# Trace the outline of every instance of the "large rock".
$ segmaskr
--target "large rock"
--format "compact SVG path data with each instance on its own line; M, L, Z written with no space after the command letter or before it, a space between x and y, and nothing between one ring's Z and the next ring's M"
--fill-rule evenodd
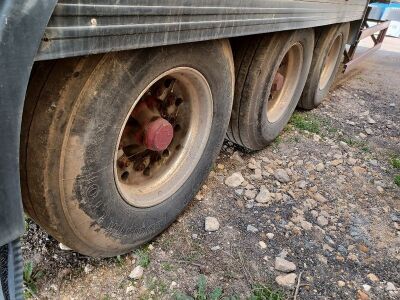
M220 226L219 222L218 221L215 217L206 217L205 222L205 230L209 232L213 232L218 230Z
M296 266L294 263L287 260L281 257L276 257L275 260L275 269L282 272L288 273L292 272L296 270Z
M260 191L256 198L256 201L259 203L267 203L271 201L271 195L269 191L265 186L261 186L260 189Z
M132 271L129 276L130 279L139 279L143 276L144 268L140 266L136 266Z
M282 183L286 183L290 182L290 178L287 172L283 169L278 169L274 171L274 176L278 181Z
M284 287L292 287L295 285L297 276L295 273L291 273L291 274L277 276L275 280L276 280L277 284Z
M225 183L227 186L235 188L239 186L243 183L244 179L241 173L239 172L235 172L237 173L234 173L230 176L226 178Z

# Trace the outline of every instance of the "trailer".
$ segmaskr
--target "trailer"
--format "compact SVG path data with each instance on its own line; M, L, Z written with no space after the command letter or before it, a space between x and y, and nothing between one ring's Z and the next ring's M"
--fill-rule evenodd
M0 158L1 195L0 202L0 274L3 299L21 298L21 259L18 240L24 229L23 210L46 231L62 243L85 255L107 257L125 253L157 236L175 220L193 198L210 171L225 138L249 150L259 150L271 143L286 126L295 108L313 109L321 103L332 85L348 44L353 46L346 53L346 67L351 68L356 45L361 38L372 34L373 30L365 29L368 0L219 0L119 0L4 0L0 5L0 138L3 154ZM376 40L379 45L382 41L383 35ZM380 24L379 31L388 27Z

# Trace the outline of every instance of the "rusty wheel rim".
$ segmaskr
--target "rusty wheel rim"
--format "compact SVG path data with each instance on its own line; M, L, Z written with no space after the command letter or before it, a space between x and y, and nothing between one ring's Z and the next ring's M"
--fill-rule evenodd
M213 101L211 92L208 82L200 72L192 68L186 67L180 67L169 70L157 77L147 86L134 103L126 117L120 132L115 152L114 167L114 177L119 192L126 202L136 207L144 208L158 205L176 193L194 170L202 155L210 134L213 112Z
M267 105L267 118L270 123L274 123L281 119L290 104L295 93L300 76L303 63L303 46L299 43L292 45L286 53L280 63L279 67L274 76L274 80L271 89Z
M321 74L318 87L319 87L319 90L324 90L327 86L332 76L335 69L338 58L339 58L343 37L342 35L338 35L335 39L335 40L331 46L327 56L325 60L323 68Z

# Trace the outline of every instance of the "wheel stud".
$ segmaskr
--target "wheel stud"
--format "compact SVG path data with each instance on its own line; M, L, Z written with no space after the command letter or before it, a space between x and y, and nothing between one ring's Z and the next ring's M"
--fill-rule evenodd
M143 175L148 176L150 176L150 168L148 167L144 169L143 174Z
M126 171L122 173L121 178L122 180L126 181L127 180L129 176L129 172Z
M168 149L165 149L162 154L164 157L168 157L169 155L170 154Z
M181 105L183 103L183 99L181 98L177 98L175 101L175 106L177 106L177 107Z

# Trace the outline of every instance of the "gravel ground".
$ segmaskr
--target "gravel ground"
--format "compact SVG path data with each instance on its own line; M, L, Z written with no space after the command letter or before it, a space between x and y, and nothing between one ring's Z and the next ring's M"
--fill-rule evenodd
M228 299L246 299L252 294L268 295L268 290L277 290L274 300L290 298L295 294L297 299L400 299L400 187L395 184L395 176L400 174L400 88L399 84L400 52L400 39L387 39L384 48L356 70L339 78L333 91L319 108L311 112L297 112L286 130L274 144L261 152L247 153L226 141L213 171L194 201L181 217L167 230L150 244L130 254L110 259L97 259L85 257L71 251L61 249L59 244L30 221L24 240L24 254L28 265L33 264L32 274L26 274L26 285L38 299L187 299L209 293L209 299L220 292ZM204 284L203 280L207 281L204 294L201 288Z

